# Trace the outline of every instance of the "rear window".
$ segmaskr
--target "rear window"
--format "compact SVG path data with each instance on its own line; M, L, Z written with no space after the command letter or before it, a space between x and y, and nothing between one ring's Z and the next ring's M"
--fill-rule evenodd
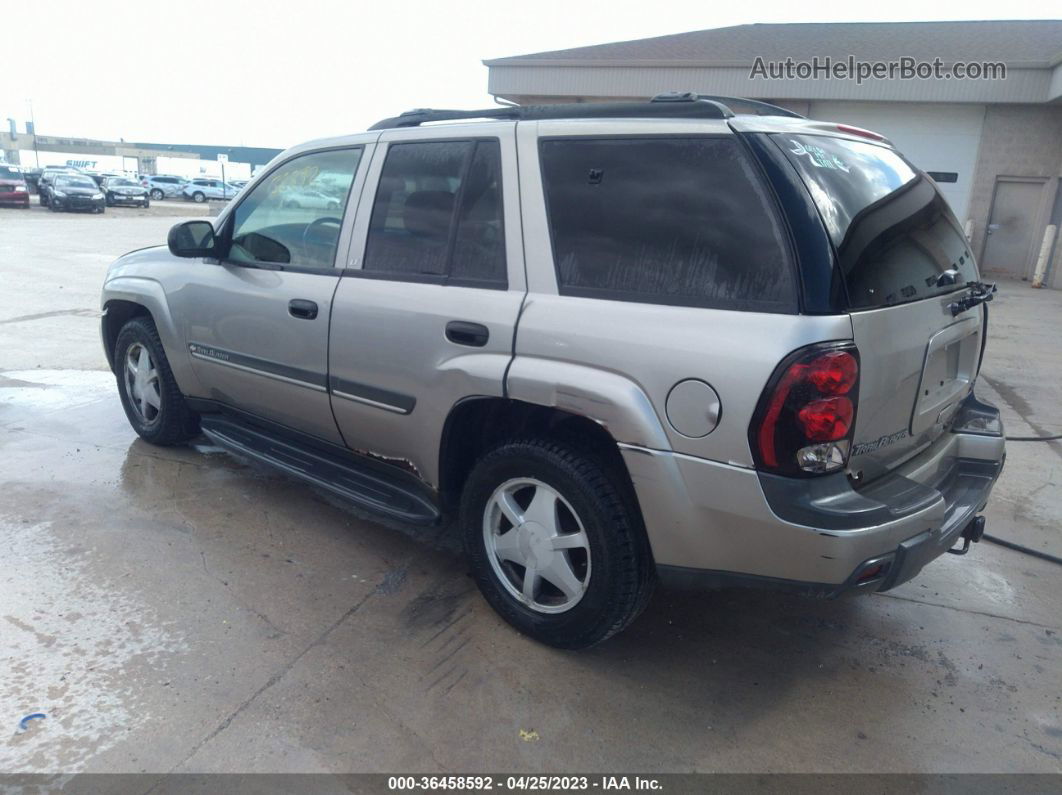
M540 144L543 176L560 294L642 302L775 312L796 312L797 304L795 282L785 235L757 173L735 139L703 136L686 138L544 139Z
M817 207L836 249L851 308L868 309L921 300L953 291L978 278L968 243L952 212L930 178L913 167L894 150L874 144L824 136L784 134L772 137L800 174ZM949 277L940 278L947 271L954 271L954 284Z
M19 168L5 165L0 165L0 178L6 179L19 180L23 178L22 172Z

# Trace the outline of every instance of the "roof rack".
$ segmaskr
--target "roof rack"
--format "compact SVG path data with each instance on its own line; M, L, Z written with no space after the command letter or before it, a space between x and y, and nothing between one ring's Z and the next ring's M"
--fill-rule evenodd
M756 115L775 115L799 118L805 118L795 112L760 101L743 98L699 95L691 92L671 92L655 96L647 102L568 103L548 105L504 106L478 110L415 109L381 121L371 126L369 130L409 127L415 127L428 122L474 119L523 120L621 118L658 118L725 119L736 115L730 106L734 105Z

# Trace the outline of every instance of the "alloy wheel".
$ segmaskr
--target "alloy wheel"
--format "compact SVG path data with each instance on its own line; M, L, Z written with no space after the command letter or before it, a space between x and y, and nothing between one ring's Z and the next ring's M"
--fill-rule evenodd
M517 478L505 482L496 489L485 506L483 521L483 536L490 563L500 582L510 595L531 609L543 613L561 613L572 609L586 593L591 574L591 556L588 536L580 519L568 501L549 485L532 478Z
M161 408L161 397L158 371L148 349L140 343L133 343L127 350L125 361L125 377L129 403L142 421L150 425L158 419Z

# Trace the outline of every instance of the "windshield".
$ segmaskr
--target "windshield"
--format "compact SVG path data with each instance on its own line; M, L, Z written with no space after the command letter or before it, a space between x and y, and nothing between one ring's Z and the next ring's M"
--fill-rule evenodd
M16 167L5 165L0 165L0 179L9 179L20 180L23 178L21 170Z
M814 201L835 246L851 308L867 309L920 300L953 291L978 278L977 270L963 232L933 182L892 149L874 144L825 136L781 134L772 137L799 172ZM947 270L957 272L942 277Z
M97 188L96 183L90 178L79 176L60 176L56 178L56 188Z
M106 181L109 186L122 186L139 187L138 184L128 179L118 178L113 178Z

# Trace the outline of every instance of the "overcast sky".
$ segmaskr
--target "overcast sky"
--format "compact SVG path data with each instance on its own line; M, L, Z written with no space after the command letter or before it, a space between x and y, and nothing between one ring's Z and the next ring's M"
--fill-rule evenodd
M4 53L0 73L0 118L28 119L31 97L40 134L162 142L285 147L303 140L361 130L376 120L413 107L490 107L483 59L754 22L870 21L1051 18L1058 14L1057 0L1010 0L1006 2L895 0L885 4L839 0L772 2L657 2L653 0L465 0L458 2L399 0L333 2L296 0L130 2L44 0L6 4L0 17Z

